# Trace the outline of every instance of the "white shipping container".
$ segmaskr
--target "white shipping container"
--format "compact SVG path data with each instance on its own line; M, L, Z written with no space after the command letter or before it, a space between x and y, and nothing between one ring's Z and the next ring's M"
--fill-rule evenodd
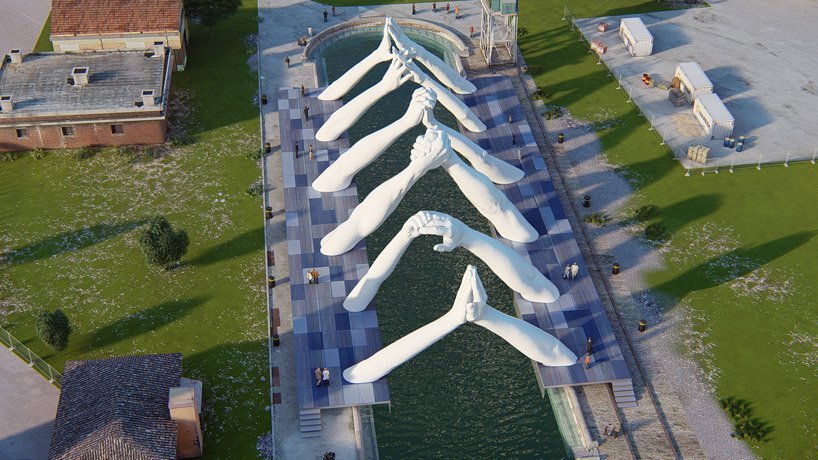
M691 104L700 95L713 93L713 84L699 65L695 62L684 62L678 64L675 71L674 76L678 78L680 82L680 89Z
M625 18L620 21L619 34L629 52L633 56L647 56L652 54L653 41L653 37L648 30L640 18Z
M735 122L734 118L725 106L717 94L712 93L698 96L693 105L693 110L694 116L702 127L709 138L714 139L720 139L731 135L733 131Z

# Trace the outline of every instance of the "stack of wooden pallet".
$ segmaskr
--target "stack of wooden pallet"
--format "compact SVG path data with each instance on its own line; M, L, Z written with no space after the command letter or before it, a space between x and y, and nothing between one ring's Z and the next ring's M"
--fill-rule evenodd
M692 144L688 149L687 154L687 158L695 162L702 164L706 164L707 157L711 148L696 144Z
M675 105L673 106L679 107L685 105L686 101L685 97L683 93L680 89L675 88L671 88L668 93L668 97L670 101Z
M591 43L591 50L595 51L596 53L601 55L606 53L607 51L607 46L604 41L598 40L593 40Z

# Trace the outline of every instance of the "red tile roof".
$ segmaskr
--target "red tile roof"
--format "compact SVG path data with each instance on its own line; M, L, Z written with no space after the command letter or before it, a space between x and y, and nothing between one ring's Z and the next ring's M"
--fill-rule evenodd
M51 23L51 35L89 35L180 31L182 0L52 0Z

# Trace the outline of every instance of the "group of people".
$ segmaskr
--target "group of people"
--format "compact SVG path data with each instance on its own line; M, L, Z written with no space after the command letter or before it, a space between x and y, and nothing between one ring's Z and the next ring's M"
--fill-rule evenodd
M579 267L576 262L574 262L569 264L567 263L564 268L563 273L563 279L568 279L572 280L576 279L579 271Z
M604 432L605 436L608 437L612 435L614 438L618 438L621 432L621 429L619 423L612 425L610 423L605 427Z
M330 382L330 371L325 366L322 371L321 367L317 367L314 371L316 382L316 386L321 386L322 384L325 386L329 386Z
M308 284L318 284L319 280L319 275L318 271L314 268L312 269L307 271L307 276Z
M460 17L460 7L456 5L454 9L455 13L455 19L459 19ZM447 2L445 8L447 14L451 11L451 6L449 2ZM433 12L437 12L437 3L433 1L432 6L432 10ZM415 4L413 2L412 7L412 12L413 16L417 12Z

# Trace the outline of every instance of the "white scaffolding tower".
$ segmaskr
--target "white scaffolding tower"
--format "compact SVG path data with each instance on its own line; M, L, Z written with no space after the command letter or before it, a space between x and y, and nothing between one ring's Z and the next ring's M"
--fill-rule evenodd
M488 65L506 62L517 63L518 8L516 0L481 0L482 7L480 35L480 47L483 55ZM506 51L507 55L501 53L502 49Z

